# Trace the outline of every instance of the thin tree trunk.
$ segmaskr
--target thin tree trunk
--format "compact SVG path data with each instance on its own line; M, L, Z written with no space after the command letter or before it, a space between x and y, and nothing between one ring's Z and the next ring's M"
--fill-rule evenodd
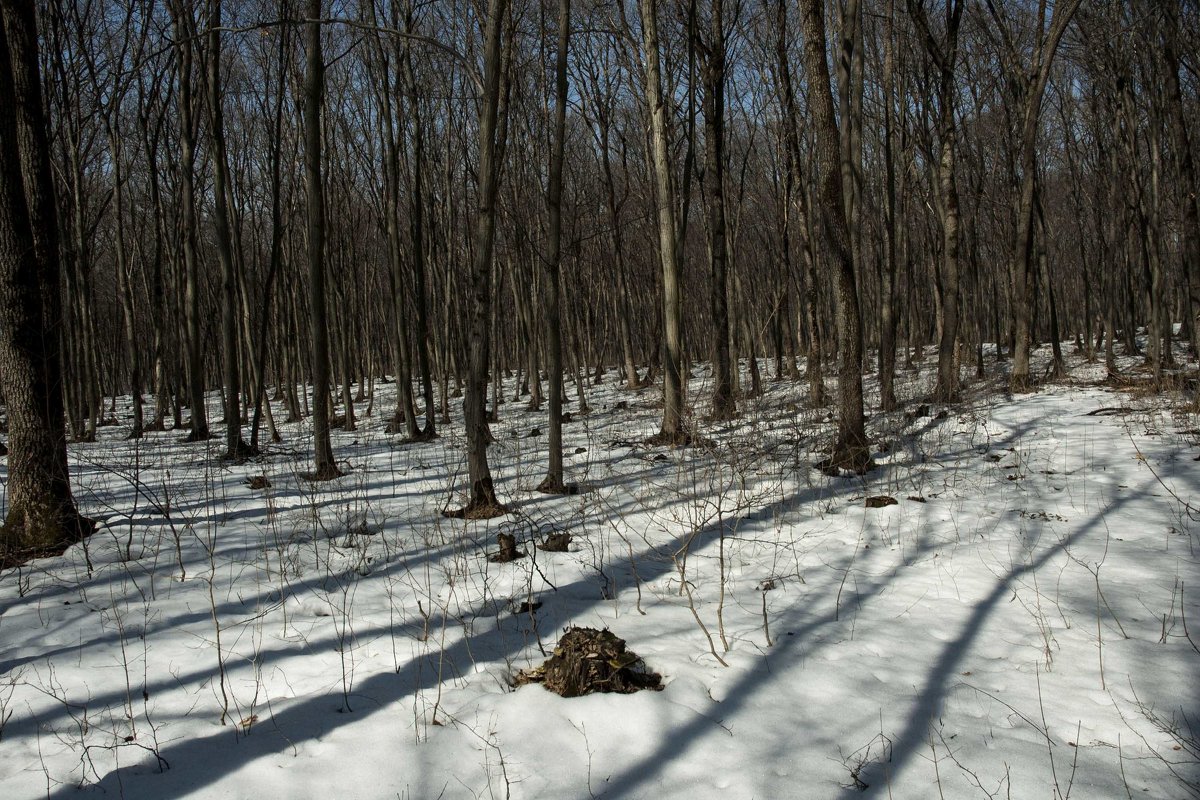
M220 30L221 24L221 0L212 0L207 68L207 93L214 178L214 209L217 250L221 273L222 302L221 317L225 422L226 430L224 460L242 460L254 453L241 436L241 388L238 359L237 334L239 307L232 238L233 232L229 218L229 173L224 131L223 97L220 72L221 56Z
M342 474L335 464L330 437L329 389L330 385L329 336L325 303L326 283L324 250L325 230L324 188L322 183L321 142L322 99L324 88L324 66L321 43L322 0L309 0L307 9L306 36L306 69L304 85L304 159L307 194L308 267L312 353L312 417L314 437L314 471L310 476L313 480L322 481L338 477Z
M705 164L703 180L707 209L711 276L710 301L713 320L714 352L714 384L711 413L713 420L725 420L736 416L733 369L731 362L728 299L728 244L726 230L725 189L725 111L726 55L722 0L710 0L710 31L703 73L704 90L702 104L705 134Z
M500 167L497 150L497 135L502 66L501 51L502 28L508 0L489 0L484 59L483 93L479 121L479 143L478 188L470 288L469 335L467 382L464 403L470 497L465 508L446 515L478 519L493 517L507 512L497 498L487 456L487 447L491 439L486 416L486 402L488 382L489 320L491 316L491 301L496 202ZM502 377L498 374L493 377L498 383Z
M549 461L547 475L538 487L539 491L556 494L568 492L570 487L564 483L562 445L563 367L561 335L560 283L562 219L561 212L564 148L566 128L566 105L568 98L567 64L570 33L570 0L559 0L558 38L555 68L555 105L552 148L546 199L548 212L548 250L545 261L546 275L544 306L545 337L549 396L548 434ZM532 380L537 381L536 372Z
M682 314L680 287L681 264L675 208L675 199L668 139L667 101L663 94L660 62L657 0L640 0L643 40L642 54L650 122L651 152L655 204L663 282L662 310L663 328L663 416L659 434L652 438L654 442L675 445L688 443L690 437L683 418Z

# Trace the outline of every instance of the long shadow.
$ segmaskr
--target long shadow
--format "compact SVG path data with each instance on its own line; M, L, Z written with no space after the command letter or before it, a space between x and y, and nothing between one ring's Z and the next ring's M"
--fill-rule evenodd
M986 598L976 604L958 636L945 644L929 672L922 690L911 703L912 710L902 732L893 739L890 762L873 762L864 766L858 776L863 783L870 785L898 776L918 752L926 747L930 723L937 715L951 686L948 679L959 672L960 662L978 637L989 617L1003 598L1010 594L1013 582L1027 574L1036 572L1054 557L1063 552L1098 528L1104 515L1119 507L1120 502L1095 514L1089 522L1027 562L1011 569L998 581ZM862 795L860 790L848 786L840 795L843 800Z
M1095 529L1112 507L1107 507L1072 535L1027 563L1012 569L998 583L985 600L976 605L961 634L945 647L930 673L924 688L913 704L913 711L903 732L893 741L891 764L874 764L858 776L869 785L881 779L880 771L887 770L895 774L924 746L929 721L944 700L948 677L956 672L957 665L981 630L986 619L1002 597L1006 596L1013 581L1026 574L1038 570L1056 554L1063 551ZM606 793L614 797L631 796L654 781L658 765L684 751L712 728L713 722L706 718L698 718L663 736L663 744L623 770L605 784ZM849 598L842 606L793 629L793 635L778 641L772 652L775 657L801 648L818 630L836 623L840 612L852 614L870 598L879 594L889 582L876 580ZM762 671L749 671L733 685L721 705L722 711L727 714L743 706L765 681ZM850 787L842 791L843 800L861 795L860 790ZM1018 437L1018 431L1014 430L1011 437Z

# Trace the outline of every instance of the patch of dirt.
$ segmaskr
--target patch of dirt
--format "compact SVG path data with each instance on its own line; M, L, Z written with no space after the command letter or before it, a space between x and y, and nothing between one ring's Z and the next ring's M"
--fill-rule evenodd
M868 496L865 500L865 507L870 508L881 508L892 505L897 505L898 501L893 497L886 495L879 495L877 496Z

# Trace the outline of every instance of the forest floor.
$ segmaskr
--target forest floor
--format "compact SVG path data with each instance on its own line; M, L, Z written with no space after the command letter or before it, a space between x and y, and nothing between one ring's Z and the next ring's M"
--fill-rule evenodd
M433 443L403 444L383 431L395 386L376 384L375 414L333 440L346 476L323 484L306 483L311 431L305 424L282 425L284 443L243 466L220 462L221 442L181 444L178 431L126 442L126 426L104 427L97 443L70 445L76 498L101 529L63 555L0 572L0 798L103 796L137 798L931 798L1179 798L1200 795L1200 433L1194 397L1106 387L1102 367L1074 362L1070 380L1016 398L979 381L961 406L920 408L932 385L928 359L922 371L901 374L902 410L869 419L878 468L862 477L830 477L813 468L832 439L829 409L806 409L803 383L771 382L732 424L702 424L704 445L674 450L643 445L659 423L659 391L626 392L612 380L588 388L591 410L564 427L567 478L581 485L577 496L545 496L534 491L546 472L545 416L513 401L502 406L490 456L507 516L487 521L449 520L440 513L464 503L465 449L458 417ZM515 674L541 664L567 626L609 628L664 679L664 690L564 699L535 684L512 689ZM513 534L525 558L493 563L497 533ZM545 552L536 545L556 531L572 536L568 552ZM708 379L699 374L690 384L702 414ZM885 494L897 503L872 509L864 501Z

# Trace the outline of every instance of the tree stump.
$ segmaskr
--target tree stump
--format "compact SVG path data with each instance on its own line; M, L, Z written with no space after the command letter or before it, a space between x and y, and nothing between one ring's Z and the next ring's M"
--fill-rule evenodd
M572 538L570 534L566 532L555 532L547 535L545 541L540 545L540 549L546 552L567 552Z
M519 672L514 682L516 686L540 682L546 689L564 697L575 697L597 692L612 693L630 693L645 689L662 690L661 675L647 670L641 658L627 649L625 642L610 631L587 628L571 628L565 631L554 650L553 656L538 668Z
M499 551L491 560L497 563L507 563L519 559L525 554L517 549L516 539L513 534L499 533L497 537L499 547Z

